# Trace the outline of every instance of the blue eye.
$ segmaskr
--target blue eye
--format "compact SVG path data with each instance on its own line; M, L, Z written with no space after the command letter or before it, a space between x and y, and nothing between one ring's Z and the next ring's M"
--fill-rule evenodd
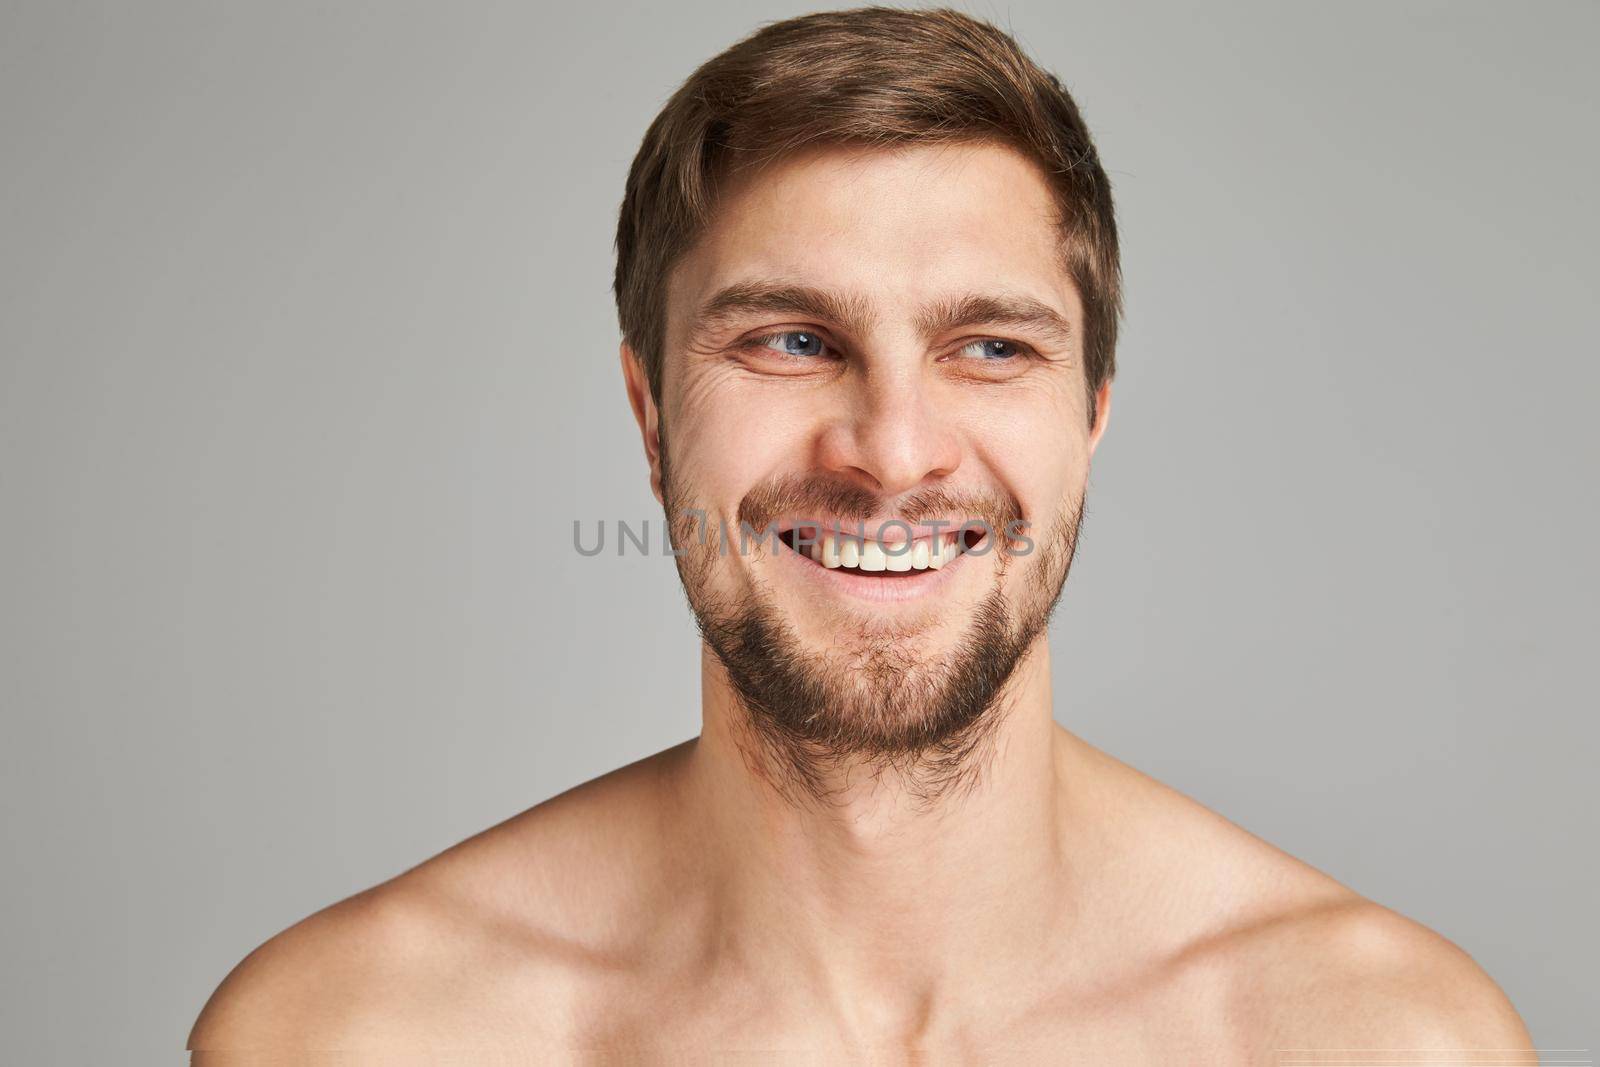
M999 339L987 339L970 343L964 347L962 351L977 349L978 358L990 361L1000 361L1022 354L1021 348L1015 343Z
M783 331L758 339L756 345L764 347L771 347L787 355L798 357L813 357L822 355L826 347L820 335L807 331Z

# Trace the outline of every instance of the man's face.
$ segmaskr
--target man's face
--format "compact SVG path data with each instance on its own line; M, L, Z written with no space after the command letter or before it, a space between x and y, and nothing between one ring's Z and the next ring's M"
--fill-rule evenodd
M830 147L796 155L726 186L709 230L671 275L659 424L635 369L629 379L647 429L660 426L659 485L682 557L678 566L703 631L760 724L821 751L895 757L947 743L978 722L1020 657L1041 634L1070 563L1091 455L1105 421L1088 428L1080 300L1062 265L1053 199L1034 165L1008 148L976 143L892 150ZM741 520L757 533L781 530L784 543L741 534ZM806 551L803 543L830 527L845 531Z

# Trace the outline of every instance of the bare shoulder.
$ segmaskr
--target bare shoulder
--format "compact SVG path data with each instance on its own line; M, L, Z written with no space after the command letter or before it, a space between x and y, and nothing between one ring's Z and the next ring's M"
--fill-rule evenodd
M1279 1048L1386 1049L1532 1050L1530 1035L1507 996L1466 951L1426 926L1371 901L1357 898L1288 915L1240 944L1241 984Z
M402 877L326 908L288 928L254 950L230 972L208 1001L191 1031L188 1047L196 1052L196 1064L224 1064L223 1053L364 1048L376 1043L404 1044L425 1021L406 1011L407 1004L437 1009L435 984L443 985L454 951L448 944L448 922Z
M395 1053L419 1048L530 1049L569 1044L585 1017L584 1005L614 959L620 937L617 916L632 914L642 888L661 884L643 868L653 862L646 838L652 804L652 762L672 758L673 749L575 788L467 839L397 877L316 912L270 939L245 957L214 991L189 1034L198 1067L247 1062L230 1056L244 1050L384 1050Z
M1118 843L1133 850L1147 882L1162 888L1129 921L1154 913L1169 917L1175 937L1160 950L1169 974L1215 1017L1230 1019L1230 1039L1236 1048L1256 1050L1274 1062L1280 1049L1530 1049L1530 1037L1508 998L1466 951L1422 924L1366 898L1325 873L1260 838L1189 797L1077 740L1085 765L1095 767L1100 784L1093 801L1097 809L1116 812Z

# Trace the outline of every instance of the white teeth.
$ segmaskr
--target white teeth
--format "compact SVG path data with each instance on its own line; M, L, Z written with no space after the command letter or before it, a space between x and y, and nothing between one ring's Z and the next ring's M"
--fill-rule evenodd
M823 541L820 561L829 569L835 569L841 566L841 551L839 538L832 536L825 536Z
M867 540L861 544L859 569L868 572L878 572L887 570L888 557L881 543L875 540Z
M863 541L850 537L824 534L818 544L806 547L804 551L810 558L829 569L849 568L867 572L902 572L941 568L962 552L960 544L953 536L948 535L914 541L910 549L902 550L902 543L896 544L893 551L880 542L872 540Z
M841 566L853 568L858 567L860 560L860 543L852 538L837 539L839 544L838 553Z

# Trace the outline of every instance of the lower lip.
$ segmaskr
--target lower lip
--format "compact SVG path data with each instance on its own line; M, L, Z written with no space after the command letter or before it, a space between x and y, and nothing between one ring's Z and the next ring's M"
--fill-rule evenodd
M895 603L918 600L934 595L950 580L952 573L962 566L970 552L964 550L941 568L895 573L895 577L876 577L843 568L830 569L784 545L776 554L790 565L804 569L813 580L821 581L847 595L876 603Z

